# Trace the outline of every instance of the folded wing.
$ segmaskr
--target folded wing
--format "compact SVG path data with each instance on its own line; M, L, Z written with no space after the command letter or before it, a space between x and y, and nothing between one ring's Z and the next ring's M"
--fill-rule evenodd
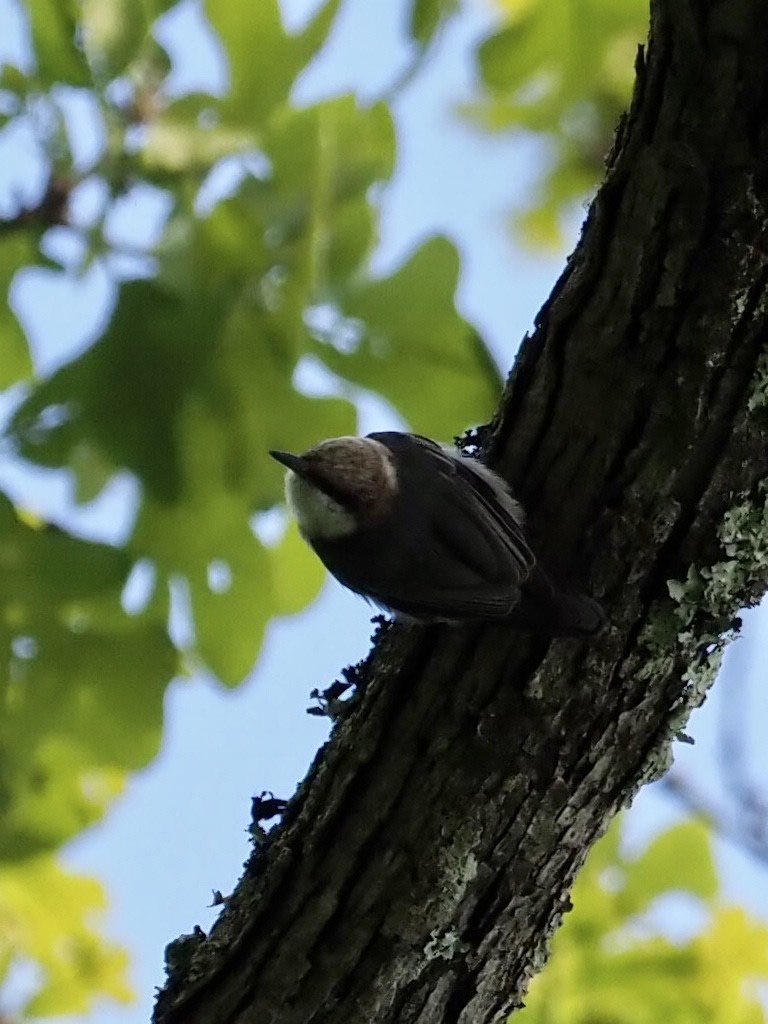
M522 510L503 481L483 465L419 436L385 432L369 435L394 452L402 493L409 506L394 520L408 523L406 541L388 549L398 550L409 565L397 561L389 567L378 561L375 574L376 586L366 588L344 580L379 604L418 618L454 619L503 617L509 614L520 599L520 587L532 573L535 560L524 534Z

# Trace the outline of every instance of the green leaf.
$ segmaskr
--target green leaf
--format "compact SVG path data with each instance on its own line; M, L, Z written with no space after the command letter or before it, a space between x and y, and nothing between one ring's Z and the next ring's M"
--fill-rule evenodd
M276 614L285 615L294 614L301 610L319 594L326 577L326 572L321 562L301 537L295 522L291 520L279 545L269 551L272 567L272 580L275 609Z
M145 765L159 748L164 690L176 667L176 656L166 632L164 613L129 616L121 608L121 593L131 566L130 556L111 547L74 538L53 526L32 527L20 521L8 499L0 497L0 608L0 642L11 651L0 740L4 812L0 819L0 859L19 858L56 846L99 817L120 787L123 771Z
M12 64L6 62L0 69L0 89L12 94L20 100L26 97L32 85L32 83L28 75ZM20 112L20 104L15 107L15 113Z
M293 611L316 594L323 576L319 565L291 591L273 553L262 548L248 525L254 511L271 508L282 496L281 472L265 454L271 446L301 450L322 437L353 432L356 412L348 400L310 398L296 391L292 378L302 357L312 350L304 312L319 300L328 301L365 259L374 239L374 215L367 196L371 185L391 173L394 162L394 133L390 114L382 103L362 109L352 97L341 97L298 112L285 107L272 118L262 139L269 172L245 181L239 193L198 220L178 207L156 252L158 278L124 283L105 333L91 348L36 387L17 412L9 428L22 456L48 466L69 466L76 475L78 495L92 496L117 469L128 468L142 483L143 497L129 559L148 559L158 573L158 594L178 575L186 580L193 617L194 643L189 655L202 660L228 684L239 682L253 666L268 618L277 611ZM211 101L189 96L171 109L195 120Z
M154 71L162 70L162 78L169 68L164 61L158 62L156 58L165 54L150 34L156 17L175 4L175 0L81 0L81 26L87 53L104 79L111 79L124 72L129 66L134 84L140 84L146 67L141 66L147 59L152 62ZM152 74L152 87L157 88L159 78Z
M701 822L688 821L658 835L639 858L628 865L624 895L633 912L644 910L655 898L663 893L676 890L687 892L706 900L711 900L717 892L717 879L708 830Z
M84 504L93 501L102 491L114 474L114 467L109 460L105 458L93 443L85 441L75 444L70 453L69 460L75 476L75 491L74 496L77 503Z
M229 63L230 79L229 94L221 106L228 123L257 128L273 109L286 101L295 79L324 41L340 4L340 0L327 0L304 31L296 35L289 35L284 29L277 0L260 0L244 4L238 0L206 0L206 14L225 47Z
M150 30L153 13L147 3L134 0L82 0L81 21L85 44L89 53L106 77L112 78L120 74L137 55Z
M324 44L330 32L341 5L341 0L328 0L321 4L303 31L292 37L298 56L300 69L309 64L311 60L319 51Z
M657 836L646 851L632 862L619 853L620 829L615 821L605 838L596 845L578 877L573 893L574 908L554 937L551 960L541 974L534 978L524 1008L513 1016L524 1024L583 1024L588 1021L609 1021L613 1024L655 1024L660 1021L682 1024L762 1024L764 1017L759 1004L759 983L768 979L768 930L763 924L748 920L742 909L717 907L699 934L686 942L668 940L644 911L656 897L683 888L709 900L713 898L710 839L705 827L690 822Z
M329 368L347 380L385 396L403 414L414 430L447 439L468 425L484 422L491 416L500 395L501 381L487 350L475 331L455 311L454 298L460 264L454 246L443 238L433 238L416 251L404 265L388 278L365 281L349 287L339 301L348 322L339 324L336 336L346 333L354 341L343 350L334 343L334 332L326 339L315 344L314 351Z
M390 177L395 165L395 136L392 116L383 102L363 109L352 96L344 96L298 111L286 108L273 121L264 140L264 151L271 163L272 171L267 182L254 182L251 190L268 230L273 260L296 274L306 298L323 296L324 289L344 283L370 250L374 240L373 219L368 194L371 186Z
M284 407L261 410L276 417L271 429L264 423L265 435L252 455L262 468L254 478L264 498L258 503L226 486L225 439L215 421L201 408L190 407L182 428L187 444L184 473L186 485L175 502L145 501L131 545L139 556L151 558L164 576L182 575L187 581L194 620L195 651L223 682L230 685L238 684L253 667L270 616L296 610L316 595L323 570L307 561L291 589L285 577L294 564L288 542L281 546L289 557L287 563L263 548L248 526L253 508L273 505L282 491L282 472L265 453L270 446L301 450L324 435L351 433L354 429L354 409L346 402L330 399L314 401L286 390ZM283 418L286 407L297 410L293 416Z
M236 485L253 507L266 508L278 498L271 486L264 489L266 452L280 422L299 423L314 403L297 394L291 381L299 358L310 349L304 318L305 308L364 257L371 240L371 217L362 206L369 186L392 168L393 145L391 120L382 105L360 112L352 99L345 98L278 118L267 139L274 173L265 181L251 180L237 197L218 206L202 222L179 213L170 224L158 256L159 280L125 283L106 331L87 352L38 385L11 422L11 431L24 456L44 465L78 467L75 454L88 444L91 458L132 470L156 499L174 502L186 485L182 464L186 445L180 422L192 401L219 422L222 459L239 479Z
M106 896L100 883L92 878L67 872L49 858L36 858L20 864L0 866L0 904L3 908L3 932L0 943L4 960L19 963L32 960L35 965L34 991L23 1007L24 1019L66 1014L89 1014L98 998L128 1003L134 998L127 979L128 957L124 950L106 942L93 930L93 917L103 915L106 907Z
M744 979L768 979L768 926L762 921L751 919L743 907L722 907L717 910L707 931L696 939L694 945L705 964L709 965L713 973L706 981L710 997L717 1001L724 1020L740 1020L734 1010L744 996ZM765 1018L762 1014L758 1019L762 1022Z
M150 178L161 183L167 180L170 185L176 184L174 176L180 173L203 174L219 159L252 148L254 141L253 133L239 126L222 123L219 101L207 94L191 94L176 100L150 121L147 127L146 142L140 154L142 167Z
M32 363L25 334L10 305L8 296L12 281L17 271L22 267L35 261L35 250L34 241L27 232L17 232L0 239L0 291L3 297L0 301L0 346L2 350L2 359L0 359L0 390L32 376Z
M273 611L271 577L268 557L248 526L248 508L244 498L217 485L219 450L215 423L201 416L186 425L189 445L210 443L205 455L211 459L211 472L190 476L190 487L181 500L171 503L145 502L131 545L142 557L150 557L164 576L182 575L187 582L194 623L197 653L222 681L230 685L240 683L251 669L258 653L266 624Z
M330 280L363 255L370 237L362 227L371 221L359 215L360 203L372 181L392 166L391 122L380 105L360 114L352 100L343 99L299 115L281 118L269 137L275 176L266 182L252 181L237 198L219 205L203 222L180 215L170 224L159 254L159 280L125 283L105 334L87 352L39 385L15 415L10 428L24 456L51 467L74 463L74 453L86 442L100 458L132 470L157 499L174 500L185 485L181 463L185 446L180 421L192 400L220 423L222 458L241 479L240 488L254 507L266 508L278 498L272 487L264 489L265 452L281 421L298 423L314 404L294 391L292 380L297 361L309 349L303 312L320 292L320 282ZM310 143L299 170L292 146L309 137ZM336 214L351 212L338 234L334 229Z
M491 90L516 95L520 105L534 107L555 95L564 107L583 97L596 98L600 89L609 89L625 98L632 83L634 54L647 29L648 11L646 0L631 0L619 5L606 3L602 0L586 0L577 9L567 0L533 0L521 7L517 6L506 24L482 43L478 50L478 64L485 83ZM536 78L540 79L538 88L523 92ZM617 60L616 48L623 48L623 56ZM562 46L564 38L568 40L568 47ZM617 80L617 67L622 71Z
M249 529L252 512L272 507L282 495L281 473L266 454L270 447L303 449L320 437L354 431L355 407L343 399L312 399L294 390L293 374L307 342L302 313L313 287L306 261L306 231L284 238L279 254L281 274L273 287L269 282L276 254L265 247L266 215L282 216L288 207L271 208L257 188L218 206L203 222L177 216L159 253L160 280L131 282L123 285L111 322L99 342L37 387L16 413L10 428L22 455L44 465L66 466L81 475L77 488L88 493L121 466L130 469L144 485L144 499L130 548L132 559L148 558L160 572L159 587L178 574L186 577L194 616L195 652L227 683L239 682L253 666L268 618L274 613L273 564ZM226 587L211 587L209 573L217 565L231 576Z
M88 87L92 84L91 75L84 52L77 43L78 23L78 4L72 0L27 0L26 8L30 21L33 46L36 59L38 80L48 85L63 84Z
M409 28L412 38L422 45L428 44L441 25L460 8L457 0L412 0L409 19Z
M559 220L571 205L582 200L603 174L603 162L618 120L628 102L634 74L634 56L647 31L648 0L627 0L619 4L596 0L585 0L577 6L567 0L500 0L509 13L507 22L478 47L477 60L480 79L480 98L464 107L466 115L490 130L525 130L544 134L549 141L550 165L512 223L528 242L549 248L563 243Z

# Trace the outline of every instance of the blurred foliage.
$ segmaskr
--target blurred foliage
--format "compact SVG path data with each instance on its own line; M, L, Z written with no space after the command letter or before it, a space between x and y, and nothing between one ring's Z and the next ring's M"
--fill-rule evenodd
M70 473L76 502L92 503L118 473L130 472L140 488L129 534L119 546L94 542L31 516L23 501L0 495L0 633L6 655L0 736L0 890L4 898L2 975L22 960L36 962L40 985L22 1015L83 1012L98 994L124 998L123 962L84 927L95 884L70 877L48 859L64 842L101 817L130 772L150 761L160 746L164 689L174 676L200 666L232 686L251 672L270 617L298 612L317 595L325 574L291 525L270 545L259 538L259 516L282 501L282 471L265 454L272 447L301 450L322 437L356 431L356 397L364 388L384 396L416 430L446 438L491 416L500 392L500 377L482 341L454 309L459 260L450 242L431 239L385 281L372 274L369 261L378 237L378 191L395 170L396 138L389 105L340 95L301 107L292 100L293 85L327 40L341 0L322 0L300 31L286 30L277 0L207 0L194 15L209 44L222 87L204 94L176 86L187 55L163 26L174 5L164 0L18 0L26 53L0 70L0 131L10 152L36 161L42 188L20 181L27 195L0 196L0 383L10 415L3 446L32 466ZM114 281L113 299L97 337L50 375L38 377L13 296L18 271L37 264L52 284L67 283L98 259ZM407 15L415 51L423 55L454 6L452 0L414 0ZM148 241L124 250L111 228L114 212L133 208L139 221L147 194L162 202ZM191 618L181 650L168 638L172 598ZM79 256L57 263L54 229ZM296 383L316 379L312 395Z
M620 851L621 819L617 819L591 852L572 890L573 909L553 939L551 961L532 982L525 1008L509 1019L517 1024L596 1024L603 1021L612 1024L762 1024L766 1018L758 995L768 980L768 927L749 918L741 908L722 906L717 897L717 879L708 830L703 824L691 821L661 832L640 855L629 857ZM671 921L690 932L692 922L704 922L688 938L669 939L660 923Z
M131 561L128 553L106 545L80 540L51 525L30 525L20 520L12 505L0 495L0 598L3 610L0 631L3 647L10 655L4 693L1 741L2 775L0 833L0 864L50 851L100 817L120 783L123 772L144 765L160 748L163 687L175 669L176 657L167 635L164 616L157 607L140 616L127 616L120 605L120 590Z
M94 992L124 1003L131 1002L132 994L125 981L128 954L106 942L93 928L93 917L104 912L107 900L102 888L95 880L65 872L48 857L34 857L0 869L0 975L4 975L13 962L34 963L36 970L36 985L19 1009L19 1019L86 1013L91 1007Z
M32 75L15 68L4 84L16 102L17 116L50 126L40 148L50 167L49 193L102 182L115 202L147 184L163 189L172 204L161 238L147 253L142 279L121 281L111 315L100 336L83 354L31 388L10 422L9 435L21 456L34 464L72 471L79 497L92 500L117 470L129 469L143 486L135 530L126 548L135 561L150 560L158 595L178 576L188 589L196 639L186 661L202 662L228 685L244 679L254 663L267 622L275 610L274 591L280 553L261 544L250 525L253 514L272 508L281 498L281 471L265 455L269 447L301 449L323 436L355 431L354 384L385 394L417 430L445 437L490 415L500 391L499 377L480 339L456 313L453 297L459 262L449 242L429 243L395 274L403 298L426 297L399 321L378 317L375 350L361 337L359 359L366 372L350 374L326 333L320 345L312 328L313 310L353 312L390 285L370 277L367 260L376 242L378 213L370 188L390 177L396 160L392 118L384 102L363 106L349 95L297 109L288 98L295 79L323 43L339 3L325 2L301 33L286 33L275 0L246 5L211 1L205 12L225 51L229 81L224 95L175 95L164 88L174 64L149 32L165 5L144 5L145 23L133 24L133 7L110 0L88 0L76 25L77 6L29 5L38 66ZM94 90L105 145L92 167L77 168L55 81ZM309 397L294 386L295 373L310 354L338 374L338 397ZM229 160L239 179L232 195L201 207L201 187L220 160ZM100 221L85 232L89 258L109 258L108 201ZM316 570L297 573L296 609L312 599L322 581ZM6 279L35 256L29 244L7 248ZM18 236L28 240L33 211L16 217ZM14 360L17 379L30 369L22 348ZM210 585L213 565L222 567L223 586ZM40 236L52 204L42 197ZM450 401L459 369L463 386L458 401ZM406 399L416 385L421 393L418 404ZM57 222L78 229L57 209Z
M523 131L535 134L547 142L548 168L541 174L535 195L513 216L512 225L519 238L537 247L556 248L563 244L561 221L576 203L582 202L600 180L616 126L629 101L634 75L634 60L639 45L647 38L649 0L579 0L495 0L504 22L477 48L478 97L464 108L473 121L484 129L498 132Z
M396 168L396 135L389 105L341 95L300 107L291 99L295 83L327 41L342 0L323 0L301 31L286 31L277 0L208 0L199 11L221 54L222 89L201 94L175 85L180 57L161 26L174 5L164 0L18 0L30 58L0 70L0 132L33 150L47 184L22 205L2 196L0 227L0 384L14 410L3 442L33 467L70 472L77 502L91 503L120 471L133 474L140 494L130 533L120 546L96 543L41 521L0 494L0 636L6 652L0 746L0 979L20 963L36 966L36 988L18 1018L87 1011L97 996L126 1000L125 957L98 937L89 918L104 902L97 883L65 873L52 858L58 847L101 816L132 771L154 757L161 738L163 692L172 676L202 666L230 686L252 669L270 616L295 613L316 596L324 575L291 526L274 545L259 540L258 520L281 500L281 471L264 456L268 448L301 449L324 436L356 430L355 398L365 389L385 397L415 430L445 438L490 416L500 393L500 378L479 335L455 312L458 254L447 239L430 239L384 278L370 271L378 236L378 194ZM705 837L693 827L661 838L636 862L619 858L616 832L599 846L575 890L576 911L556 940L556 954L524 1013L563 1021L679 1019L757 1021L742 982L764 972L765 935L736 912L716 909L713 871ZM470 113L483 128L537 132L551 142L552 162L540 194L518 220L530 240L553 242L562 210L594 186L617 118L629 95L635 46L645 31L646 1L507 0L504 24L477 50L482 90ZM114 278L114 298L106 320L84 351L41 379L12 299L16 272L36 264L55 282L67 282L98 259ZM688 945L638 935L634 925L661 892L680 887L707 904L711 923ZM404 22L419 63L458 8L457 0L406 0ZM165 202L153 241L128 251L112 238L111 216L148 194ZM172 593L188 597L191 639L180 651L167 635ZM65 232L83 253L79 261L61 264L50 256L50 229ZM79 214L82 197L101 196L92 214ZM311 395L297 383L309 376L319 382ZM141 600L127 597L138 578Z
M459 8L459 0L410 0L408 27L412 40L425 47L445 23Z

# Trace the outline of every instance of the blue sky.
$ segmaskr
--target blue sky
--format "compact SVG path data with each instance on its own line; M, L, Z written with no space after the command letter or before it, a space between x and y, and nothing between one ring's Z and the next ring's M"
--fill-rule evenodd
M69 866L104 879L111 897L107 933L131 949L138 1002L126 1009L105 1005L90 1019L100 1024L137 1024L148 1020L154 987L162 982L162 950L167 941L198 924L207 929L216 915L207 907L212 889L232 890L248 852L247 828L251 795L265 789L289 797L326 734L325 721L305 714L310 689L331 682L342 666L358 660L368 650L369 608L331 581L318 601L302 615L271 625L260 661L248 682L232 693L204 675L172 684L166 698L166 730L162 753L150 767L135 776L104 822L70 844L64 855ZM522 199L535 181L546 149L534 139L488 139L462 124L453 110L469 94L472 72L468 57L472 42L490 26L491 10L479 4L448 29L432 59L396 102L399 153L397 173L382 199L382 238L376 261L381 269L394 265L423 238L438 231L449 235L461 249L463 267L458 299L461 312L481 329L504 371L511 365L517 346L562 269L565 252L541 258L515 248L506 231L505 218L511 202ZM402 5L349 0L327 50L298 84L298 101L354 89L369 99L385 90L411 54L400 30ZM13 292L15 306L29 332L39 370L48 372L91 340L109 302L112 288L106 269L96 266L81 278L62 283L43 269L20 274ZM760 750L760 723L768 722L768 699L763 682L768 609L750 612L744 636L729 652L723 678L690 726L697 746L679 748L679 765L707 789L717 793L716 745L719 710L741 682L750 688L747 748ZM128 528L135 492L128 478L119 478L93 506L75 511L65 474L23 471L0 452L0 481L18 500L92 535L117 537ZM161 35L181 57L173 81L178 90L219 87L225 79L190 2L167 17ZM724 895L768 917L768 891L764 871L731 846L718 845ZM135 193L113 219L114 236L139 242L152 234L162 202L155 194ZM642 793L631 814L628 838L637 845L681 812L653 786ZM0 142L0 200L39 174L33 146ZM396 424L385 404L370 398L361 405L361 432ZM9 0L0 0L0 49L14 46ZM312 4L285 0L286 17L295 26ZM53 245L72 245L64 231ZM85 135L83 160L94 142ZM87 110L72 114L87 123ZM670 925L681 915L667 914Z

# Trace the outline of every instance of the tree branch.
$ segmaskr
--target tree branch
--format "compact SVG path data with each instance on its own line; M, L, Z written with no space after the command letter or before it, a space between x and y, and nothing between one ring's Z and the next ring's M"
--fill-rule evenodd
M737 609L758 597L766 585L765 429L768 382L764 352L767 301L768 7L760 0L661 0L654 5L648 56L639 58L636 90L578 246L520 354L493 430L492 455L527 507L537 549L570 576L586 575L609 611L611 625L599 642L547 641L501 627L392 629L375 645L364 693L318 756L280 826L256 851L213 933L172 949L177 962L156 1010L156 1023L423 1024L503 1022L545 960L547 942L569 904L568 891L590 845L641 784L667 767L669 744L712 679L722 641ZM679 580L671 599L666 581Z

